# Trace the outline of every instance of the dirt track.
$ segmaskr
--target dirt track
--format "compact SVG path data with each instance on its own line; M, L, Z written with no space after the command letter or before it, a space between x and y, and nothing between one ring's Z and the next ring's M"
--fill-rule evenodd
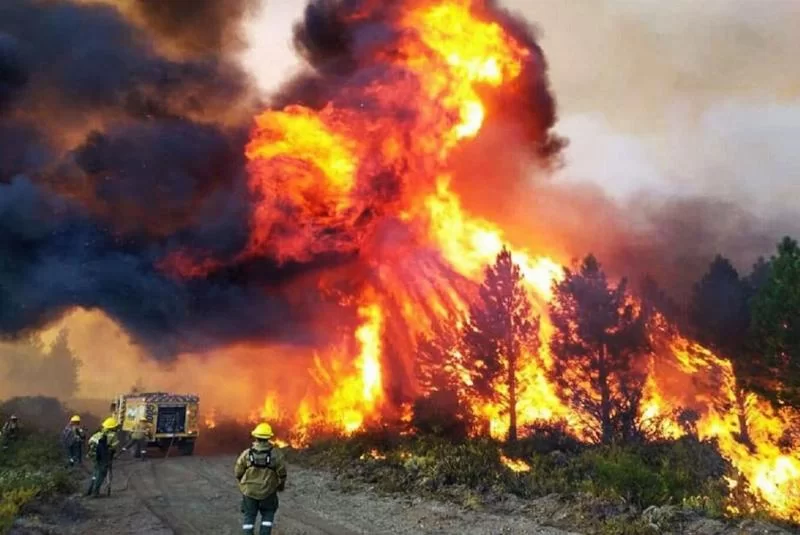
M83 500L90 516L58 533L173 534L241 534L241 519L238 509L240 497L232 475L233 456L214 457L185 457L142 461L122 460L116 463L111 497ZM495 515L464 510L454 505L408 498L384 497L369 491L346 493L338 491L332 474L290 466L287 488L281 495L281 504L273 533L280 535L324 535L452 533L491 534L528 534L563 535L568 532L539 526L520 515Z

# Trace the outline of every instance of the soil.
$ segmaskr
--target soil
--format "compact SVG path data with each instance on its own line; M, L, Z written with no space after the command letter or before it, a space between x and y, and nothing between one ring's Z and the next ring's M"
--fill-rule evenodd
M111 495L94 499L74 496L57 505L39 506L29 510L13 529L11 534L74 534L97 533L166 535L171 534L241 534L240 496L232 472L235 458L231 456L203 457L202 456L139 460L122 459L115 463ZM468 511L456 505L427 500L381 496L367 488L352 492L343 491L332 474L290 465L286 489L281 495L273 535L385 535L470 533L475 535L518 534L567 535L569 531L541 526L530 518L495 514L483 511Z
M195 456L140 460L121 459L115 463L111 495L94 499L76 495L57 503L37 504L29 508L11 531L12 535L110 533L123 535L241 534L240 497L232 472L235 458L231 456ZM432 534L515 535L519 534L566 535L578 533L567 528L576 525L573 518L579 508L555 495L529 501L508 497L490 507L470 509L454 504L416 497L380 495L365 484L353 485L326 471L288 465L289 477L285 491L280 494L280 506L276 519L275 535L390 535ZM781 534L789 532L768 524L746 522L734 525L700 517L688 519L675 529L653 526L653 533L684 533L696 535ZM652 508L646 512L658 525L658 516L673 516L673 511Z

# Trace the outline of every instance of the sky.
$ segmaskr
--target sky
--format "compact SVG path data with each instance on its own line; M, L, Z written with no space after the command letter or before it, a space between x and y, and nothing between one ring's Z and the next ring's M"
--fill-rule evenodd
M565 168L557 175L558 180L596 183L617 200L634 202L645 193L666 196L709 196L738 203L758 216L788 214L800 209L800 155L793 140L800 139L800 70L796 68L796 50L800 50L800 2L790 0L576 0L506 0L501 3L537 27L550 68L551 80L560 107L557 131L570 139ZM290 41L292 22L302 15L304 0L270 0L245 25L249 45L242 60L267 93L299 66Z

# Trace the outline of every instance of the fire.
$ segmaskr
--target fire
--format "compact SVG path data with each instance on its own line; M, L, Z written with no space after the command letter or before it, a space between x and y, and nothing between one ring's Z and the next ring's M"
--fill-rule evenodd
M279 448L285 448L291 445L290 444L290 443L286 441L279 438L273 438L272 441L273 445Z
M209 414L205 416L204 422L205 426L209 429L214 429L216 426L216 419L217 419L216 415L216 411L212 409Z
M522 460L517 460L509 458L502 454L500 458L503 464L511 470L515 472L527 472L531 470L531 466Z
M382 460L386 459L386 456L375 449L371 449L370 451L361 455L359 459L364 460L369 459Z
M578 438L589 436L580 418L561 403L546 376L552 360L548 347L552 329L546 314L554 283L563 277L562 259L536 253L525 243L514 243L498 224L467 209L458 188L468 188L454 161L480 138L486 127L513 109L525 150L540 153L547 140L547 117L531 88L546 87L544 61L535 45L518 36L485 0L407 0L397 3L363 2L358 9L341 7L340 24L369 26L369 38L351 39L348 52L361 67L351 80L330 82L335 88L317 108L294 104L258 114L246 151L249 187L256 200L250 215L250 241L232 263L261 257L282 262L304 262L332 255L351 262L318 282L311 291L336 302L335 313L318 318L319 330L330 335L330 344L308 350L310 366L285 380L301 387L287 394L277 387L266 394L259 416L269 421L289 421L293 445L308 443L317 426L350 435L372 423L391 420L407 427L413 419L410 402L422 392L413 375L416 337L429 332L436 319L462 320L486 266L510 242L513 260L520 266L541 322L541 351L524 355L518 388L518 419L520 427L539 421L565 420ZM800 522L800 456L777 447L787 420L751 395L744 402L752 449L734 437L739 425L736 382L729 362L655 324L651 334L656 349L649 363L640 419L660 428L661 436L675 438L690 432L671 411L682 406L698 411L694 432L701 438L716 438L722 451L776 515ZM482 399L469 399L472 409L488 423L490 435L502 438L509 426L503 407ZM179 275L196 277L218 268L221 263L178 253L162 264ZM502 457L503 463L515 472L531 469L525 462ZM490 182L492 170L475 170Z

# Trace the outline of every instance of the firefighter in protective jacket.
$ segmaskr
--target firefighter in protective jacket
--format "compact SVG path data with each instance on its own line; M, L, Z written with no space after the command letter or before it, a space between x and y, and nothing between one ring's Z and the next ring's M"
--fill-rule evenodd
M99 496L100 489L108 474L112 464L113 458L119 446L119 442L116 433L116 429L118 424L115 418L109 417L102 424L102 429L95 433L89 440L89 448L88 456L94 460L94 468L92 480L86 494L88 495Z
M67 454L69 466L72 467L82 462L82 455L85 438L85 431L81 425L81 420L79 415L73 415L69 423L62 432L62 442Z
M241 509L243 514L243 532L247 535L254 535L257 516L261 513L261 522L260 535L270 535L279 503L277 492L284 490L287 472L279 451L274 448L270 440L274 436L270 424L260 423L251 433L255 440L250 448L241 453L235 464L234 473L243 496Z

